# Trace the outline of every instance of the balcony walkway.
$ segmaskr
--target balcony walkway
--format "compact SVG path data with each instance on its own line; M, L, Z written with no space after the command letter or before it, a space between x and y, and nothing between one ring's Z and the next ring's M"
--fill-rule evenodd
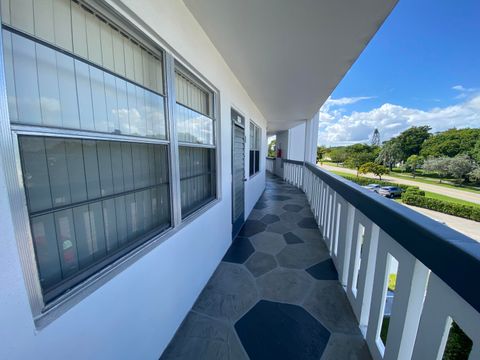
M367 359L371 358L345 294L338 280L337 274L304 194L294 187L271 175L267 175L266 190L227 253L161 358L165 359L276 359L309 359Z

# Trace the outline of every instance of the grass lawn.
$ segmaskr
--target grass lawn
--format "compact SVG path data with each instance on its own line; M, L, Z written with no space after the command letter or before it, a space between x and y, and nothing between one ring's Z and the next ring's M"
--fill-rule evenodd
M411 174L405 173L401 173L394 171L386 175L392 177L396 178L400 178L426 184L437 185L443 187L479 194L480 192L480 187L478 187L467 185L463 185L459 186L451 184L445 183L440 183L438 179L428 178L424 178L423 179L421 175L417 175L414 179ZM333 162L323 161L329 165L339 167L337 168L342 169L342 167ZM333 172L341 176L346 173L339 171L340 172L334 171Z
M405 179L421 183L435 185L443 187L450 188L473 193L480 193L480 188L478 187L465 185L457 186L452 184L444 183L440 183L439 180L428 178L415 177L415 178L408 174L401 174L393 172L389 172L388 176Z
M425 196L428 198L432 198L448 202L450 202L462 205L472 206L476 207L480 209L480 204L478 204L463 200L443 195L436 193L425 191Z

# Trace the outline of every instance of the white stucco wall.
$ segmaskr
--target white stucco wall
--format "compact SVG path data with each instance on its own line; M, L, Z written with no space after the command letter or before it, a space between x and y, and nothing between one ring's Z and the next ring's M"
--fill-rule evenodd
M288 130L288 142L289 144L287 158L291 160L304 161L305 155L305 123L302 123Z
M34 324L23 279L10 213L3 171L0 165L0 219L1 239L0 262L0 359L157 359L168 343L223 256L231 241L231 138L230 109L232 105L261 126L264 138L266 125L265 120L208 38L182 2L178 0L126 0L122 2L141 18L171 47L220 90L221 148L222 200L216 205L158 246L44 328L38 331ZM262 139L261 173L246 182L246 215L264 190L266 142ZM248 145L245 156L246 176L248 169Z

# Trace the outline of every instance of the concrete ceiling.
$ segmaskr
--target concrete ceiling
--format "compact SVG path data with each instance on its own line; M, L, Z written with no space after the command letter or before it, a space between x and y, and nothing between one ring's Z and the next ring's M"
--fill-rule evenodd
M396 4L397 0L183 0L205 31L267 120L269 133L287 129L306 119L310 119L326 100L376 32Z

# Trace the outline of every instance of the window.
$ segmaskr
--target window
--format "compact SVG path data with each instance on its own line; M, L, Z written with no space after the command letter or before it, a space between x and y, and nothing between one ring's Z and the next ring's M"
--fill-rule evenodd
M176 68L176 114L177 134L179 145L180 182L181 194L181 206L182 218L185 218L215 198L216 194L216 183L214 122L212 109L213 94L191 75L182 69Z
M170 194L169 147L165 117L162 53L119 31L117 27L92 10L69 0L57 0L49 10L43 2L2 0L2 10L5 70L10 121L18 143L31 232L44 303L49 302L128 252L170 227L171 221ZM42 11L35 10L42 5Z
M19 136L19 144L32 233L42 288L47 301L59 295L66 289L148 239L152 235L170 226L167 146L162 144L151 144L73 139L53 137Z
M256 125L252 122L250 122L250 141L249 164L249 175L251 176L259 172L260 165L261 133L261 128Z

